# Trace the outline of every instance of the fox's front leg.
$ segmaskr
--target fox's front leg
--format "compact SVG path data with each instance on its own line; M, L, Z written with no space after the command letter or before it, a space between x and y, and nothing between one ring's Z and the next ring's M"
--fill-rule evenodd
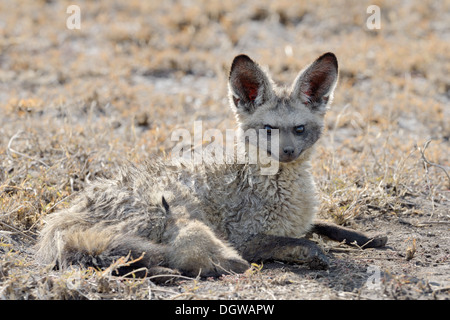
M268 260L277 260L289 263L297 263L306 264L312 269L327 269L329 266L329 260L318 246L313 242L307 239L301 238L293 238L278 236L260 234L255 236L241 246L241 253L244 259L251 262L258 262Z
M341 242L344 241L345 243L350 245L355 244L362 248L377 248L384 247L388 240L386 235L380 234L369 236L364 233L329 222L325 221L316 220L313 224L310 233L316 233L327 237L333 240Z

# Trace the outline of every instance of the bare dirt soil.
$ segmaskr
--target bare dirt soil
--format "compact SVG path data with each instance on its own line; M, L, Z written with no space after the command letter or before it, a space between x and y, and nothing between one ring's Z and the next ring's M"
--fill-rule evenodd
M450 151L450 53L450 1L246 1L77 1L81 16L80 29L68 29L66 23L71 14L66 11L73 1L7 1L0 1L0 299L450 299ZM114 266L107 270L75 269L60 271L36 264L33 257L33 246L46 217L68 204L71 197L94 179L111 175L128 160L136 162L169 154L177 141L171 141L171 133L177 128L192 129L194 120L203 120L203 129L216 128L223 130L236 127L227 100L227 75L231 61L236 54L245 53L268 68L276 81L289 85L303 67L327 50L334 52L339 59L340 77L333 104L326 117L327 131L319 142L313 163L313 171L321 196L320 217L370 233L385 232L389 238L386 248L365 250L315 238L331 258L331 268L325 271L313 271L302 265L286 265L276 261L262 265L255 265L243 275L229 274L217 279L194 279L179 277L168 283L156 278L134 279L114 276ZM380 8L381 29L370 30L366 23L371 14L366 9L373 3Z

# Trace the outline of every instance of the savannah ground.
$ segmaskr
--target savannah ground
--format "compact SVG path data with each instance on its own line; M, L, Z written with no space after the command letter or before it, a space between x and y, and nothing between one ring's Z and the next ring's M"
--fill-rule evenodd
M0 299L449 299L450 295L450 151L450 1L208 1L24 1L2 0L0 7ZM365 250L315 238L332 260L328 271L313 271L302 265L286 265L276 261L255 266L243 275L229 274L217 279L176 278L172 283L160 283L157 278L134 279L114 276L114 270L123 260L104 271L90 269L56 270L36 264L33 258L33 246L46 217L66 206L74 195L93 179L111 176L121 164L168 155L177 142L171 140L171 133L178 128L192 129L194 121L203 120L203 129L216 128L223 130L236 127L227 99L227 78L230 64L235 54L246 53L268 69L276 81L289 85L304 66L326 51L333 51L339 59L340 77L333 104L326 117L326 132L318 144L313 161L313 171L321 198L320 217L370 233L385 232L389 238L386 248ZM81 29L67 29L67 6L77 4L81 11ZM381 9L381 29L371 30L367 26L367 7L373 4Z

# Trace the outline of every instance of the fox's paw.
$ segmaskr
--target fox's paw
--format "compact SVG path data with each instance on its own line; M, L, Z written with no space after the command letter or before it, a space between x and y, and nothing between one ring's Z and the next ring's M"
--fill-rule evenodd
M319 270L325 270L329 268L329 259L320 248L314 243L308 240L304 239L297 239L296 246L292 250L294 254L293 257L293 262L295 263L306 264L310 269Z
M178 270L159 266L157 266L148 269L148 277L150 277L151 281L157 284L166 284L173 283L178 279L181 274Z
M323 253L321 251L317 251L309 257L308 258L308 262L307 262L310 269L317 270L325 270L329 268L329 260L327 256Z
M218 277L216 276L221 276L222 274L233 273L244 273L250 267L249 263L245 260L237 256L238 257L225 258L220 261L216 263L216 262L212 261L213 267L210 271L212 271L210 275L207 276L209 276Z
M243 273L250 267L249 263L238 255L234 253L230 255L228 251L225 255L223 253L210 256L209 258L198 259L196 265L188 267L186 264L182 271L183 273L189 276L196 277L194 276L211 277L218 277L224 274L237 273Z
M329 268L329 259L320 248L313 242L303 238L299 239L287 239L284 247L279 249L274 257L287 262L302 264L306 264L309 268L317 270L323 270Z
M379 234L372 237L370 237L370 239L367 243L362 246L362 248L378 248L383 247L386 245L388 238L386 235L382 234Z

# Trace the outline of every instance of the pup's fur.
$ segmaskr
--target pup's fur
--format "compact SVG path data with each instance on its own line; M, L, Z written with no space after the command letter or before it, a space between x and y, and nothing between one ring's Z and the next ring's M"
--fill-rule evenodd
M313 223L318 203L316 191L310 170L310 159L313 147L323 131L324 117L338 79L338 64L334 54L327 52L301 72L290 88L278 88L261 68L246 55L235 57L230 71L229 86L230 104L241 129L263 129L279 133L279 150L266 149L271 154L277 154L280 161L278 173L271 175L263 175L259 164L235 164L167 165L160 161L150 161L140 166L129 165L114 179L97 181L88 186L73 202L72 207L51 215L41 233L37 248L37 257L42 263L53 264L62 268L72 265L106 267L123 255L141 259L122 272L135 268L146 267L150 273L161 271L162 267L178 270L187 275L217 276L227 271L244 272L251 262L274 259L292 263L306 263L313 268L328 268L328 259L313 242L304 238L309 231L321 233L339 241L356 242L359 246L372 247L384 246L386 237L371 238L352 230L323 222Z

